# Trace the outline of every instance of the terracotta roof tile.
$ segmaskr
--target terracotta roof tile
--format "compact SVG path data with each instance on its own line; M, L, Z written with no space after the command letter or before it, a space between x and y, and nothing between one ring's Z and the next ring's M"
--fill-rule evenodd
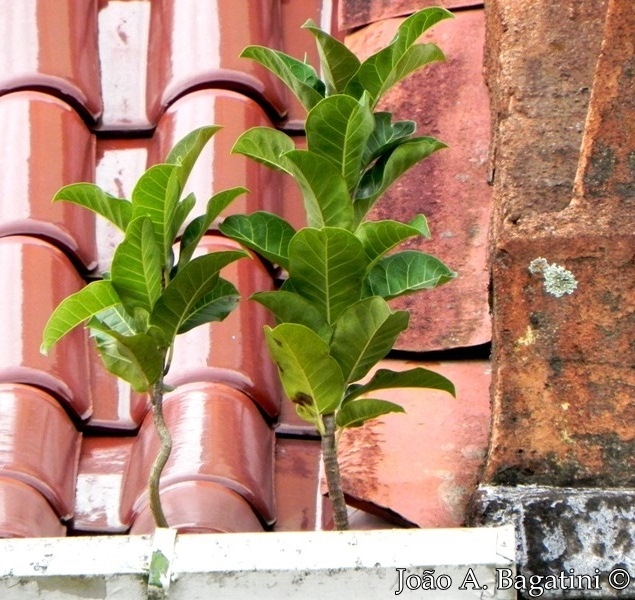
M79 181L92 181L94 176L94 137L74 110L61 100L39 92L25 91L0 96L0 131L2 138L8 141L0 149L0 159L4 171L12 176L0 178L0 235L25 234L48 238L73 255L89 270L96 266L95 219L91 212L67 203L51 203L52 197L61 186Z
M73 516L75 500L75 483L80 447L81 436L73 423L57 401L46 393L24 385L2 384L0 388L0 441L0 474L5 478L12 478L27 484L40 493L51 505L60 518L68 519Z
M240 392L226 385L210 383L193 383L182 386L165 398L164 408L166 422L173 439L172 454L162 477L162 486L167 487L180 482L198 480L220 483L239 494L252 505L263 521L271 523L275 518L273 490L273 462L274 440L273 433L251 400ZM121 504L122 522L132 523L147 502L147 480L150 468L158 450L158 440L152 424L152 415L148 414L138 434L124 477Z
M8 343L3 343L0 359L0 382L24 383L45 389L69 406L70 410L83 419L90 415L91 409L87 376L88 370L86 336L81 329L74 330L45 356L39 352L44 326L50 314L63 298L81 289L84 283L64 254L46 242L26 236L12 236L0 239L0 278L7 286L0 297L0 306L4 315L3 336Z
M489 100L481 71L484 40L484 14L481 9L457 12L456 18L442 22L423 36L423 41L436 41L447 56L447 62L430 66L413 75L394 88L383 101L395 114L395 118L416 120L419 134L439 138L449 146L413 168L398 181L378 203L374 211L374 218L398 218L407 222L421 211L428 219L433 239L409 243L405 246L434 254L459 274L457 279L440 288L399 299L393 306L411 309L410 328L398 339L398 348L418 352L482 344L492 339L487 294L489 275L487 264L487 235L491 209L491 189L487 183L488 155L490 132ZM390 41L403 18L373 24L347 37L347 44L358 53L366 55Z
M0 46L0 92L29 88L44 88L54 95L70 98L76 107L86 112L94 120L98 119L102 110L97 33L97 20L96 3L73 0L60 0L54 3L35 0L24 0L20 2L0 0L0 12L3 16L0 26L0 32L3 42Z

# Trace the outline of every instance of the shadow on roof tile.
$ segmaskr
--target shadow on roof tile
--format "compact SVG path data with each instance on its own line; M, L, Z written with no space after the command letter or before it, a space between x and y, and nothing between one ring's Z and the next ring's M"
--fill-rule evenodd
M3 41L0 47L0 92L30 88L48 88L54 94L71 98L79 110L83 108L93 120L97 120L102 110L99 74L100 67L97 43L97 3L80 0L59 0L55 2L44 2L37 0L0 0L0 35Z
M50 502L61 519L69 519L73 516L75 500L75 486L80 447L81 435L57 401L42 391L23 385L0 384L0 441L0 473L3 477L16 479L31 486Z
M224 268L221 276L235 285L241 295L239 305L225 320L198 327L177 337L174 346L174 357L166 381L168 385L179 386L185 383L206 381L224 383L246 394L254 400L264 413L273 419L277 416L280 406L280 390L276 369L273 363L268 357L263 328L266 324L273 325L273 319L264 307L248 298L254 292L274 289L272 278L259 260L255 257L251 259L242 259ZM208 235L202 239L199 253L240 249L238 244L219 235Z
M182 386L165 398L164 405L165 418L173 439L173 450L161 480L163 489L184 481L205 481L218 483L236 492L249 503L264 522L271 523L275 520L273 489L273 462L274 440L273 434L254 404L246 395L226 385L210 383L195 383ZM148 414L140 430L124 475L121 505L121 518L124 523L132 523L147 504L147 481L150 467L158 451L159 443L152 422L152 415Z
M168 523L180 533L234 533L263 531L263 527L248 503L238 494L221 484L205 481L185 481L162 489L162 503ZM130 531L130 535L146 534L153 533L155 526L149 507L147 505L135 520Z
M0 537L26 537L60 537L66 535L66 529L62 524L50 505L41 494L29 485L10 478L0 477Z
M286 111L287 101L285 89L276 77L253 61L239 58L242 49L250 43L281 48L281 30L279 2L275 0L260 0L256 2L238 2L230 0L157 0L153 2L150 24L148 63L147 103L150 120L155 123L162 110L186 91L199 87L233 88L248 94L258 96L281 117Z
M94 217L91 212L72 204L60 202L52 203L52 198L61 186L80 181L92 181L94 177L95 149L94 138L76 112L63 102L51 96L37 92L17 92L0 97L0 135L6 142L0 148L0 162L3 166L3 176L0 180L0 236L22 234L47 238L75 257L89 271L97 265Z
M81 419L88 418L92 409L89 394L87 344L85 332L80 328L74 330L51 349L48 356L42 355L39 350L45 325L50 315L62 299L82 288L84 283L64 254L58 249L43 241L23 236L0 237L0 280L6 282L3 292L0 296L0 310L3 315L3 342L0 353L0 382L23 383L45 389L67 404L69 409Z

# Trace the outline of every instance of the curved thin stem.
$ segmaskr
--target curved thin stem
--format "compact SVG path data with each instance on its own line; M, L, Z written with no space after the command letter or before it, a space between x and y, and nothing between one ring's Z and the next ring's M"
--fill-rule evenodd
M161 445L160 450L151 468L148 483L150 506L156 527L162 527L166 528L169 526L161 505L160 492L160 481L161 475L170 455L172 447L172 440L164 418L163 409L163 375L151 388L150 393L154 425L159 437Z
M322 435L322 455L329 494L333 509L335 526L337 530L348 530L349 528L347 509L341 483L340 473L337 454L337 446L335 438L336 425L334 412L322 415L322 419L324 427L324 431Z

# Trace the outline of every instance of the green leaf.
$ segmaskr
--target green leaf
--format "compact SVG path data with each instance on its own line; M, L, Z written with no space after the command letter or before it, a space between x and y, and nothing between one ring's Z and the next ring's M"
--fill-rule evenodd
M241 57L253 59L271 71L283 81L296 96L307 112L325 96L325 84L319 79L313 67L282 52L261 46L249 46L243 50Z
M365 376L371 368L391 350L399 334L408 327L409 313L405 311L393 312L383 298L375 296L357 302L343 311L334 326L330 353L339 363L345 382L353 382Z
M145 332L148 328L147 318L143 320L134 317L127 312L121 303L100 311L88 321L87 327L93 330L99 330L108 333L113 330L123 335L134 335L138 333Z
M374 375L369 382L364 385L353 385L348 388L343 404L347 405L353 400L364 394L383 389L408 388L419 388L434 389L447 392L455 397L455 388L453 383L445 377L439 374L424 368L419 367L404 371L394 371L386 369L379 369Z
M318 28L313 21L309 19L302 27L307 29L315 36L323 74L325 78L327 89L329 95L340 93L344 91L348 82L357 71L361 64L358 58L342 43L327 33Z
M232 215L226 218L220 225L220 231L228 237L253 250L274 264L277 264L288 270L288 248L290 241L296 232L288 222L278 216L265 212L256 212L249 215Z
M370 268L388 251L407 239L416 236L422 235L422 231L423 223L418 219L412 221L416 225L407 224L392 220L370 221L363 222L354 233L362 243ZM425 223L425 217L421 216Z
M243 187L234 187L220 192L212 196L207 205L205 214L195 218L187 226L181 238L177 271L183 268L190 260L203 235L207 232L213 222L228 205L236 198L248 190Z
M387 300L418 291L418 290L434 288L450 281L456 277L456 273L452 271L436 257L414 250L409 250L384 257L370 270L364 283L364 296L381 296Z
M330 341L331 333L331 329L319 310L308 300L296 293L284 290L267 292L259 292L252 295L251 299L261 304L271 311L281 323L294 323L303 325L312 330L326 342Z
M158 381L164 368L164 362L166 350L158 344L155 338L145 333L128 336L121 335L115 331L107 332L101 330L93 329L92 334L96 342L99 353L107 369L115 375L126 381L138 392L145 392Z
M369 420L391 413L405 413L404 408L396 403L377 399L362 399L348 403L339 410L336 415L336 425L340 428L360 427Z
M243 251L228 251L224 252L216 252L195 258L186 265L169 283L156 303L149 322L162 330L166 340L173 340L178 331L193 315L199 302L212 291L219 278L219 271L228 264L248 255Z
M111 267L111 281L122 303L128 312L133 313L136 306L151 312L154 305L161 292L162 280L162 273L161 252L154 237L152 224L149 217L142 216L134 219L127 228L125 238L118 246L114 254Z
M94 281L63 300L56 308L46 324L43 335L43 340L40 350L43 354L47 354L49 349L58 341L75 327L106 308L120 303L120 299L110 281Z
M408 75L421 67L434 61L443 60L444 56L440 49L434 44L419 44L413 45L424 32L439 21L453 16L447 10L437 7L422 10L412 15L402 23L390 44L364 61L354 77L350 81L346 89L346 93L360 98L364 90L369 93L371 100L371 107L374 108L385 92Z
M439 149L446 148L445 144L433 138L427 137L421 137L405 141L395 148L388 154L382 155L364 175L361 180L355 195L354 203L356 222L360 223L367 213L384 191L410 168Z
M166 264L171 252L173 241L172 231L176 208L180 193L177 165L158 164L147 170L139 179L132 193L133 219L145 215L149 216L152 222L156 241L160 248Z
M63 187L57 192L53 198L53 202L60 201L70 202L89 209L105 218L121 230L125 231L131 218L132 212L132 207L130 202L125 199L120 199L108 194L95 184L89 183L77 183Z
M366 261L361 242L350 232L337 228L328 228L320 229L304 228L295 235L289 246L290 265L289 270L290 280L295 290L315 305L330 324L334 323L346 307L360 299L360 285L366 271Z
M265 335L270 353L277 366L286 395L294 403L302 406L312 423L318 424L320 415L332 412L338 408L343 397L344 383L340 369L336 361L329 355L328 346L318 335L303 325L286 323L273 328L265 326Z
M293 174L288 161L283 155L295 149L295 145L292 139L286 134L280 131L267 127L255 127L245 131L238 139L230 152L244 155L270 168Z
M222 128L218 126L205 126L194 130L189 133L174 146L166 158L165 163L179 165L178 174L179 189L183 189L193 167L203 148L215 133Z
M343 175L325 158L305 150L295 150L288 152L285 156L293 166L293 175L302 190L307 218L307 222L310 227L317 227L330 226L351 229L353 221L353 207Z
M383 154L389 153L394 148L408 139L413 135L416 130L416 122L408 120L391 123L392 113L388 112L377 112L373 114L375 120L373 134L369 137L365 151L364 160L366 165Z
M200 325L224 320L236 307L240 299L240 295L237 289L231 282L219 277L218 281L211 291L202 298L193 308L188 318L179 328L176 334L182 334Z
M171 234L172 240L176 238L181 227L196 204L196 198L194 193L189 193L182 201L178 202L175 211L173 223L171 229Z
M324 99L313 108L308 115L306 123L306 132L309 151L327 159L343 176L348 190L353 191L358 184L362 168L362 161L368 140L374 129L374 119L365 95L358 101L347 95L335 95Z

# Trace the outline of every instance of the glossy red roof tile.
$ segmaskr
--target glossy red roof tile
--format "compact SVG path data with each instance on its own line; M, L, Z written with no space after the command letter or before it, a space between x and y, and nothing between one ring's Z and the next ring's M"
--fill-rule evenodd
M166 397L164 403L165 418L173 440L172 453L160 482L163 488L185 481L206 481L220 483L239 494L252 505L264 522L272 523L275 519L273 488L273 460L274 440L273 433L251 400L240 392L226 385L210 383L185 384ZM150 467L158 451L158 439L152 423L152 415L148 414L140 430L124 476L121 509L122 522L132 523L147 503L147 480Z
M131 436L93 437L83 436L76 483L76 505L75 516L70 524L71 532L94 533L121 533L129 530L129 525L121 522L119 512L123 474L136 438Z
M0 148L0 161L7 176L0 178L0 236L23 234L48 238L75 257L89 270L96 266L96 250L94 230L94 216L90 212L69 203L51 203L53 196L61 186L79 181L92 181L94 176L94 138L76 112L65 103L49 95L27 91L0 96L0 133L6 142Z
M185 481L162 489L162 503L168 524L182 533L231 533L263 531L263 526L254 513L252 509L242 496L221 484L207 481ZM130 532L131 535L151 533L155 528L154 521L147 504L135 520Z
M490 134L489 97L481 74L485 28L483 10L468 10L457 13L456 18L441 22L422 37L423 41L436 41L447 56L447 61L431 65L403 81L381 101L393 111L396 119L412 119L418 123L417 134L439 138L449 146L414 167L399 180L378 203L373 211L373 218L396 218L406 222L420 212L427 216L432 236L432 240L410 241L403 247L419 249L437 256L459 275L457 279L440 288L401 298L393 303L395 308L408 308L411 312L410 327L398 340L397 348L418 352L476 345L488 342L492 338L487 294L489 275L487 264L487 239L491 208L491 190L487 183L488 153ZM373 24L347 37L347 43L358 54L365 55L389 42L403 19L394 19Z
M31 486L11 478L0 477L0 537L60 537L66 535L66 529L50 505L42 495Z
M365 509L390 519L392 513L420 527L456 527L465 524L467 503L477 484L487 451L490 425L490 367L488 361L470 361L435 363L431 364L389 360L378 366L399 370L421 366L443 374L456 384L457 399L444 392L418 389L399 389L382 391L381 398L398 403L405 408L407 414L392 414L370 421L361 428L346 430L339 441L344 490L353 505L357 502Z
M97 41L97 10L95 2L78 2L74 0L59 0L55 2L43 2L36 0L23 0L16 2L9 0L0 0L0 31L3 42L0 46L0 92L29 88L46 88L54 95L70 97L78 107L84 110L95 120L100 116L102 108L100 91L98 46Z
M66 403L79 418L86 419L91 413L89 391L86 337L81 328L77 328L51 349L48 356L41 355L39 349L45 324L60 300L82 288L84 283L66 257L60 250L41 240L24 236L0 237L0 280L5 281L6 287L0 297L0 310L4 317L3 331L5 339L10 342L2 345L0 353L0 382L30 384L47 390Z
M148 165L163 161L173 144L193 129L201 126L215 124L222 127L203 151L191 174L185 189L185 193L194 192L199 203L194 210L200 213L204 212L207 201L212 194L233 187L244 186L251 192L233 202L224 215L264 210L279 212L281 205L280 188L281 174L254 162L241 155L231 154L231 149L239 135L248 129L258 126L271 126L271 122L262 109L257 103L243 95L225 90L202 90L191 93L174 103L160 119L148 157Z
M81 437L75 426L57 401L42 391L24 385L0 384L0 393L0 476L20 481L29 485L48 500L61 519L68 519L73 516L75 499L75 484Z
M276 369L271 361L262 359L267 352L263 329L264 325L274 326L274 320L262 305L248 299L253 292L273 290L273 280L261 262L255 258L240 260L223 269L222 276L236 286L240 290L242 297L237 308L222 322L216 322L195 328L177 337L174 346L174 356L169 374L166 378L167 385L180 386L185 383L206 381L224 383L244 393L254 400L264 413L273 419L278 415L280 404L280 389ZM241 249L238 244L223 237L210 235L203 238L198 253Z
M159 114L180 95L199 87L228 87L237 89L248 95L258 95L281 116L286 112L286 88L268 71L253 61L239 58L239 54L245 46L252 44L281 48L280 4L275 0L260 0L256 3L229 0L156 0L151 8L148 60L147 105L151 121L155 121Z

